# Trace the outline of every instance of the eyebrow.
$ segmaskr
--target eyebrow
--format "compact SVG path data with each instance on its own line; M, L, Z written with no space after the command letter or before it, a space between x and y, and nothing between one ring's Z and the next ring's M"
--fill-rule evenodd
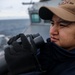
M59 19L58 23L60 21L67 21L60 18ZM53 21L54 22L52 18L50 21Z
M60 20L59 22L61 22L72 23L72 22L64 20Z

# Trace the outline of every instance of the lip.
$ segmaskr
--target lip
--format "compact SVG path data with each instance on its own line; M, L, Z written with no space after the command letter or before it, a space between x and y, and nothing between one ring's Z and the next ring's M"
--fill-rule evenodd
M54 38L56 37L51 37L51 41L54 42L58 41L60 39Z

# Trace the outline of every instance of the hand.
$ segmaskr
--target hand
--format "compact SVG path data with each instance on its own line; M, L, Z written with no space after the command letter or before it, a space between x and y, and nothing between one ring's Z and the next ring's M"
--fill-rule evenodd
M11 41L13 42L9 44L12 46L7 47L5 50L5 58L10 72L14 73L12 74L17 74L25 72L29 72L37 69L40 70L41 70L41 67L38 60L36 55L35 54L34 50L31 50L34 48L32 48L30 43L29 42L27 38L24 34L20 34L16 37L14 38L17 38L13 41ZM19 43L16 41L19 37L21 39L21 43Z

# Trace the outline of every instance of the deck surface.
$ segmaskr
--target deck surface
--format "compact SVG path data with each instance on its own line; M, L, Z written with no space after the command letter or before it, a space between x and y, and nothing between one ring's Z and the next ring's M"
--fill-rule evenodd
M25 34L34 34L39 33L43 38L45 41L49 36L49 31L50 25L30 25L26 31L25 30Z

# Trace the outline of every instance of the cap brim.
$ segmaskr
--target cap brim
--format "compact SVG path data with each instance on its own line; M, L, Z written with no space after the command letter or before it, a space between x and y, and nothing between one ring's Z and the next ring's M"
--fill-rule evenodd
M54 14L63 19L64 20L71 21L75 21L75 15L70 12L69 12L64 9L60 7L46 7L44 6L39 9L39 14L40 18L44 19L45 20L51 20L53 15Z
M39 10L39 14L40 18L45 19L43 20L48 20L52 19L53 14L49 9L45 7L41 7Z

